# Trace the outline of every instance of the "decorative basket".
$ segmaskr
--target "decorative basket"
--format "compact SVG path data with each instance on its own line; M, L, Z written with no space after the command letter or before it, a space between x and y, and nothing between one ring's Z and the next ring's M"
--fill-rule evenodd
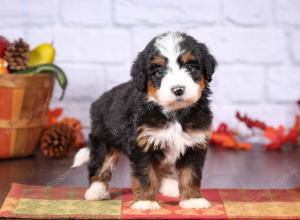
M54 85L54 77L50 74L25 75L11 74L2 74L0 77L0 159L2 158L23 157L31 155L39 143L40 136L47 122L47 115L49 103L51 99Z

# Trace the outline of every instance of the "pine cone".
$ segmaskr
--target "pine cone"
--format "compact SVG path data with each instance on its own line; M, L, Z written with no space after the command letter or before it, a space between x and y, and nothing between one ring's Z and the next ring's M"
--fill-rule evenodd
M48 157L54 158L66 156L70 149L73 148L76 142L76 134L75 130L71 128L67 125L60 123L56 123L58 124L53 124L53 125L46 129L42 135L41 142L41 148L44 154Z
M9 70L13 71L14 70L22 70L27 68L27 64L29 59L29 45L20 38L20 39L13 42L14 43L9 44L5 51L4 55L4 59L8 62L8 66Z
M69 127L74 129L76 132L76 148L80 148L84 146L85 145L84 136L82 132L82 125L80 121L74 118L69 117L65 117L60 123L68 125Z

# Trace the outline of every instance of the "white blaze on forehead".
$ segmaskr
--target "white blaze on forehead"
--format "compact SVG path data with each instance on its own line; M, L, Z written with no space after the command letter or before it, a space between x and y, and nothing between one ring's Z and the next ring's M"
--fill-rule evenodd
M183 40L183 35L178 32L169 32L157 38L154 45L160 52L163 56L167 58L169 63L171 63L176 62L178 57L182 52L180 46L180 44Z

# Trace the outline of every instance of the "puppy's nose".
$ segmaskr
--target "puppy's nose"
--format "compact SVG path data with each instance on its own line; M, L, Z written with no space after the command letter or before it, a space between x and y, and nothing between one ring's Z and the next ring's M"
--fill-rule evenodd
M171 88L172 93L177 96L180 96L184 94L185 88L184 86L178 85L179 86L175 86Z

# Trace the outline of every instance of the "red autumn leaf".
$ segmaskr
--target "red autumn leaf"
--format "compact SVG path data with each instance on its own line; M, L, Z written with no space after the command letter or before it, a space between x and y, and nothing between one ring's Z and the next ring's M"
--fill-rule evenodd
M277 150L281 149L284 144L286 143L285 130L283 126L279 126L278 128L271 127L267 127L264 132L264 136L270 140L270 143L266 144L265 147L268 150Z
M246 126L250 129L254 128L258 128L263 130L267 127L265 123L261 121L252 119L246 114L243 116L241 115L239 111L236 112L236 117L239 121L244 122Z
M252 145L249 143L245 143L243 142L239 143L233 135L229 135L224 133L221 133L213 132L211 138L211 143L219 146L224 148L235 149L241 149L246 150L251 149Z
M55 110L48 110L48 125L46 126L49 126L57 122L58 117L61 116L62 112L63 114L63 109L58 107L58 108L53 109Z
M226 134L230 134L231 132L229 129L227 124L223 123L221 123L217 129L216 132Z
M232 149L241 149L246 150L250 149L252 145L248 143L240 143L237 141L236 134L237 133L230 129L229 129L227 125L225 123L221 123L217 129L215 130L217 131L213 131L211 137L211 143L218 146L225 148Z
M287 135L286 136L286 141L291 143L295 145L297 145L298 141L298 137L300 136L300 116L298 115L297 114L294 125L292 128L291 127Z
M238 148L241 149L248 150L252 148L252 144L245 142L240 142L242 143L238 143Z
M292 127L289 131L287 135L286 136L286 142L289 142L295 145L296 145L298 141L297 142L297 138L298 136L297 131L295 127Z

